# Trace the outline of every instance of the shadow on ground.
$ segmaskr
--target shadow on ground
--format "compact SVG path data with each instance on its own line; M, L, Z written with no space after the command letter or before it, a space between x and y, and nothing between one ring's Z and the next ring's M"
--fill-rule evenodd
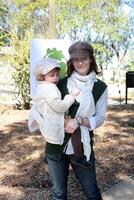
M14 119L14 122L5 124L0 131L0 177L0 184L1 182L0 191L0 199L3 200L47 200L51 199L52 187L50 178L48 172L47 165L43 162L44 154L44 150L45 142L39 132L30 133L27 127L27 120L19 121ZM132 175L132 169L133 157L132 153L133 145L133 138L134 128L131 126L129 126L129 120L133 118L134 108L130 106L115 107L109 107L105 125L96 131L104 134L97 133L95 137L95 151L96 155L97 177L100 187L102 192L106 190L115 184L127 177ZM75 178L73 173L70 168L69 183L69 188L68 186L70 200L84 199L81 187ZM18 111L20 115L21 111ZM16 118L17 120L17 113Z

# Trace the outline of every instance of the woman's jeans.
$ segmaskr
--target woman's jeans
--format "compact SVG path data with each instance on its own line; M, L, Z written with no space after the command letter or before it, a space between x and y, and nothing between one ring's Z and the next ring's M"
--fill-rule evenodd
M51 176L53 184L53 200L67 200L67 181L69 173L69 165L70 163L74 171L76 177L79 181L84 191L84 193L87 198L87 200L102 200L102 199L101 195L97 186L96 176L95 167L95 161L93 153L92 153L91 157L92 167L90 168L85 168L72 163L71 162L71 156L68 156L64 154L62 158L59 162L47 158L50 176ZM75 191L78 192L80 191Z

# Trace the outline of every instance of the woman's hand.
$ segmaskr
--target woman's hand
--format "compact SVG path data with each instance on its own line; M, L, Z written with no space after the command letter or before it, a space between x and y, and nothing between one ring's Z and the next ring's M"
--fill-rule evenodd
M89 127L90 126L89 121L87 117L83 117L77 116L76 118L79 124L85 126L85 127Z
M87 117L83 117L85 118L82 118L82 125L86 127L90 127L89 119Z
M73 134L76 129L77 129L79 125L77 120L75 119L73 119L69 116L68 115L65 119L65 128L64 129L66 133Z

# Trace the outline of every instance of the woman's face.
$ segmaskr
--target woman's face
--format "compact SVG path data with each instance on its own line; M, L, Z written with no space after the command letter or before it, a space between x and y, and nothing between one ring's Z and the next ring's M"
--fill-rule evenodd
M89 71L90 67L90 63L92 62L90 58L91 57L87 58L73 58L72 61L75 71L79 74L83 76L87 75Z

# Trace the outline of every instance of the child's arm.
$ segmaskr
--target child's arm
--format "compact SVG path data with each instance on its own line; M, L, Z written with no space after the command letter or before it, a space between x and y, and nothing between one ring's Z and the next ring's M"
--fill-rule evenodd
M75 102L75 95L69 94L65 96L63 100L61 98L61 94L59 90L56 86L52 85L50 86L49 87L49 91L45 91L47 90L43 91L45 92L45 99L47 103L55 112L59 112L63 113L67 111L70 106Z

